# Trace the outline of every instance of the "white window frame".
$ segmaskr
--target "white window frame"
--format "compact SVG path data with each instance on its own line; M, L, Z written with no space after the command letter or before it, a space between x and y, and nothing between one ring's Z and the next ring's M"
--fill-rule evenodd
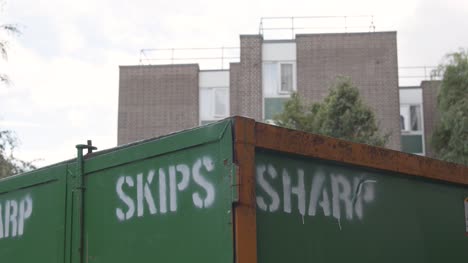
M297 90L296 67L296 63L291 61L280 61L282 62L277 62L277 81L278 85L277 90L278 94L285 95L289 95L296 91ZM292 91L283 91L281 88L282 81L281 76L281 65L285 65L284 64L292 65Z
M262 83L262 120L268 123L272 123L272 120L265 120L265 99L270 98L290 98L292 93L297 91L297 72L296 61L290 60L292 61L263 61L262 65L267 64L274 64L276 69L276 81L277 85L275 88L277 94L265 96L266 91L265 90L264 83ZM292 74L293 80L292 91L281 91L281 64L292 64ZM262 69L262 74L266 73Z
M407 119L405 119L405 129L401 129L401 132L407 134L423 134L424 130L424 126L423 111L422 104L412 103L408 103L410 104L400 104L400 116L404 116L401 111L401 108L405 108L406 112ZM419 106L420 110L420 123L421 129L416 131L412 130L411 129L411 116L410 107L412 106Z
M216 121L221 120L230 116L230 96L229 87L225 86L225 87L221 86L219 87L202 87L199 89L200 103L201 101L201 96L202 90L210 90L211 97L212 103L213 101L212 106L210 110L210 114L212 117L208 119L202 119L202 108L200 104L199 107L199 125L201 125L203 120L204 121ZM227 104L226 115L217 115L216 112L216 90L220 90L221 89L226 89L227 93Z
M229 98L229 89L226 87L215 87L217 88L213 88L213 102L213 107L212 111L214 118L219 119L225 118L229 116L230 107ZM227 100L226 111L226 115L218 114L217 115L216 108L216 92L222 90L226 90Z
M405 130L401 129L401 136L410 135L421 135L422 137L422 153L414 153L416 154L425 156L426 152L425 138L424 123L424 115L423 104L421 103L402 103L404 104L400 104L400 116L402 115L401 113L401 109L402 107L406 108L407 112L408 120L405 120ZM417 131L414 131L410 129L411 123L411 119L410 106L419 106L420 108L420 116L421 120L420 121L421 129Z

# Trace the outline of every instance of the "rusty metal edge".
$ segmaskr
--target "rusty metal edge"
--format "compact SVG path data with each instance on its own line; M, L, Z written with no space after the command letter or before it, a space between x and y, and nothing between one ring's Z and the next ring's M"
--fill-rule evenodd
M237 177L238 200L234 205L234 235L235 257L235 262L240 263L257 263L257 239L256 222L255 189L255 121L251 119L240 117L234 117L234 158L238 168Z
M260 148L327 160L336 161L342 163L400 173L413 176L426 178L464 185L468 185L468 167L461 165L387 149L368 145L350 142L334 138L279 127L257 122L255 124L255 146ZM242 121L253 120L240 117L235 120Z

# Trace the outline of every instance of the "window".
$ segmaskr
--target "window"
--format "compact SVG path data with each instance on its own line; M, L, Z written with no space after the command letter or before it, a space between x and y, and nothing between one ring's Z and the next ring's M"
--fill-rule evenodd
M265 98L264 101L264 118L265 120L269 120L273 119L274 116L283 112L285 102L290 98L286 98L282 97L284 98Z
M409 107L410 111L411 129L413 131L418 131L422 130L421 123L421 110L419 105L412 105Z
M402 151L410 153L424 155L425 153L424 137L423 130L423 122L422 118L421 105L415 104L404 104L400 106L400 124L402 133L401 134L401 141Z
M228 113L228 89L226 88L217 88L212 90L214 90L214 116L216 117L220 117L222 118L227 117Z
M400 120L401 130L404 131L422 131L422 123L421 106L419 105L403 105L401 106L400 107Z
M264 120L271 120L276 115L282 112L284 107L284 103L290 98L291 93L295 91L296 89L295 62L287 62L269 61L263 63L262 79L263 91L263 114Z
M280 64L281 77L281 81L280 92L285 93L291 93L293 90L293 65L290 63L284 63Z
M295 81L295 68L294 63L290 62L265 62L263 65L263 81L264 93L265 97L272 97L289 94L293 92L296 88Z
M277 70L278 66L277 63L264 63L263 68L262 78L263 86L263 93L265 97L273 97L278 96L278 79L279 79Z
M229 89L224 87L218 87L214 88L200 88L200 124L205 124L222 119L228 117L229 113Z

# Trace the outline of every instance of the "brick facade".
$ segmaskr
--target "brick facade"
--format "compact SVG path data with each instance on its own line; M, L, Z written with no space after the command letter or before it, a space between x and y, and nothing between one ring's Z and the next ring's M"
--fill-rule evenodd
M230 63L229 73L230 73L229 83L230 101L230 115L241 115L239 109L239 89L238 85L239 83L240 63Z
M235 111L231 112L231 115L235 114L253 118L257 120L262 120L262 43L263 41L261 35L240 35L240 60L237 77L238 81L237 86L231 87L231 102Z
M297 51L297 80L298 94L310 101L321 101L328 93L328 89L337 76L341 75L350 77L353 82L360 90L361 95L366 103L373 109L382 131L392 133L387 147L396 150L400 150L399 102L397 50L396 32L377 32L371 33L327 34L296 35Z
M422 90L423 102L423 110L424 126L425 140L426 152L426 156L430 157L434 157L434 153L431 149L430 144L431 137L435 127L439 122L439 116L437 108L437 98L441 83L441 81L422 81L421 86Z
M297 88L300 95L310 101L321 101L328 93L328 88L338 75L349 76L359 88L364 99L374 111L383 131L392 133L388 148L400 150L398 74L396 32L374 32L376 33L320 34L296 35L297 68ZM129 66L120 67L120 82L118 128L118 144L122 144L169 133L179 130L197 126L199 122L199 66L194 64L185 65ZM240 35L240 63L230 63L230 114L246 116L261 121L263 116L262 67L262 49L263 39L261 35Z
M118 128L118 145L171 133L180 130L198 126L199 120L199 108L198 104L199 90L198 83L199 69L198 65L192 64L185 65L138 66L120 66L119 93Z

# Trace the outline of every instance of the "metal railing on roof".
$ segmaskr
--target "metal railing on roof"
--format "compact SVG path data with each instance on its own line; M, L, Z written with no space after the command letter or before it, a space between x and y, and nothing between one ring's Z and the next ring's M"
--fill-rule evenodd
M353 16L307 16L285 17L263 17L260 19L259 30L259 34L269 39L269 36L265 34L272 32L285 31L290 32L286 35L288 39L294 39L297 33L313 33L324 32L328 33L339 32L348 32L361 31L375 32L374 15L355 15Z
M207 68L219 68L224 69L229 67L225 65L234 62L238 62L240 59L240 47L208 47L186 48L164 48L142 49L140 51L140 57L139 61L141 65L175 64L179 64L196 63L200 64L200 67Z
M437 71L437 66L402 66L398 68L398 71L400 86L412 86L414 85L419 86L421 81L428 80L441 80L442 78L441 72Z

